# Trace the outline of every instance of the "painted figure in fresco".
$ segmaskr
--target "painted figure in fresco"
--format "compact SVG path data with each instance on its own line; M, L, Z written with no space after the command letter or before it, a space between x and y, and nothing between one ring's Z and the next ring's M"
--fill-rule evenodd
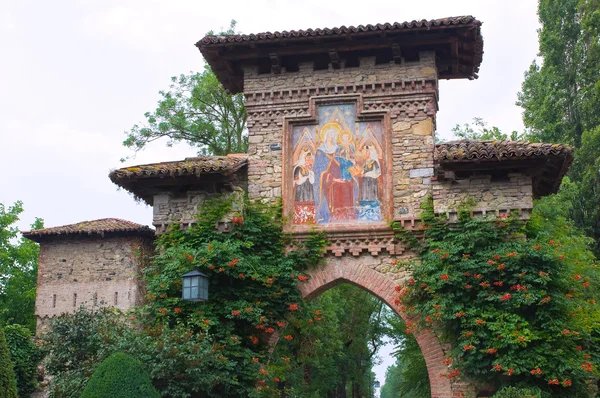
M356 197L356 182L349 171L353 164L353 154L349 154L350 146L343 148L337 143L343 129L339 122L328 122L321 129L320 136L322 144L318 148L316 152L314 169L315 175L315 180L319 185L319 189L315 193L316 223L323 223L345 221L356 219L355 201Z
M293 175L295 190L295 202L314 202L314 192L313 185L315 182L315 175L312 168L313 166L314 160L311 152L306 151L301 154L299 159L293 170Z
M363 165L362 176L362 181L360 193L360 199L366 201L379 200L378 189L378 179L381 175L381 169L376 150L374 146L368 146L367 149L370 155Z
M348 130L344 130L339 134L338 141L338 149L336 153L336 157L340 163L341 175L342 179L350 180L352 177L351 173L351 169L355 163L355 149L352 132Z

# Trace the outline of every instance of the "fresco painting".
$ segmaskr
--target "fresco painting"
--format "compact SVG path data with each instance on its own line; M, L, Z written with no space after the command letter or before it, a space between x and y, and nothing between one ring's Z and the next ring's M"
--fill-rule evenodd
M292 132L293 164L292 168L294 208L293 224L325 224L359 222L375 222L382 221L382 190L385 166L383 157L382 136L382 125L381 121L356 122L356 110L353 104L319 106L318 112L319 124L299 126L294 126Z

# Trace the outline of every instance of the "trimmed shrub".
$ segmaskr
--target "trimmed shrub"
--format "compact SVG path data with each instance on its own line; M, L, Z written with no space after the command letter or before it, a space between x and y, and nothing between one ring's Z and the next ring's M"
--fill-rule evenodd
M0 326L0 398L17 398L17 392L16 379L12 364L3 329Z
M4 330L7 343L13 364L17 382L18 395L21 397L27 397L33 392L36 386L36 368L43 356L42 351L33 343L31 333L28 328L17 324L12 325L7 325Z
M522 388L511 386L507 386L498 391L492 398L541 398L541 391L536 388L528 389L530 388Z
M118 352L109 357L100 364L90 379L80 398L116 398L120 397L137 398L158 398L161 396L152 385L150 378L143 368L141 362L126 354Z

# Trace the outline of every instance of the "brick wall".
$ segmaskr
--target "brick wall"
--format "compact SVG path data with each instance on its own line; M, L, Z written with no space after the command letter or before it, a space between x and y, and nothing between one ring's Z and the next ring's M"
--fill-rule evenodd
M126 310L141 303L143 295L140 270L143 265L143 257L149 253L151 243L149 238L131 237L120 237L104 238L98 236L72 239L45 241L40 244L37 290L35 311L38 321L38 333L44 328L50 318L58 314L73 312L83 304L88 307L95 306L110 305L122 310Z
M342 257L329 259L322 267L310 271L308 282L300 283L300 290L306 299L312 299L334 286L341 283L349 283L362 288L377 297L390 307L395 313L406 321L416 321L412 319L408 319L404 313L400 312L395 300L398 295L395 288L408 276L404 270L400 269L391 263L393 258L388 256L375 256L364 255L357 257L347 255ZM458 396L461 392L469 391L468 383L451 383L448 378L440 377L440 373L447 373L448 367L442 363L449 348L441 343L434 331L426 330L414 330L415 336L423 354L427 365L431 389L431 396L437 398L450 398ZM408 252L404 259L412 257Z

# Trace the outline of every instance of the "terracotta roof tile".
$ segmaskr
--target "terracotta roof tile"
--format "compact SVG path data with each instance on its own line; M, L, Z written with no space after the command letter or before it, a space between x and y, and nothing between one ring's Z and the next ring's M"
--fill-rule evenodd
M345 26L330 28L267 32L254 34L228 35L214 35L206 36L197 42L196 46L207 46L228 43L240 43L252 41L265 41L281 39L286 39L324 36L343 35L367 32L371 32L395 30L404 30L422 28L444 27L458 25L482 24L472 16L460 16L429 20L418 20L391 23L360 25L356 27L352 26L347 27Z
M345 59L377 56L388 57L395 48L399 48L405 58L423 51L435 51L439 79L477 78L483 55L483 38L481 34L481 22L472 16L460 16L429 20L425 20L330 28L267 32L255 34L223 35L207 35L195 44L221 83L233 94L244 92L244 68L250 65L256 65L258 73L280 73L282 67L287 71L299 71L300 62L320 62L334 52L339 52ZM272 63L275 59L279 66L273 70Z
M456 170L460 167L463 172L478 169L497 170L502 167L528 173L533 176L533 192L536 197L547 195L557 191L563 178L567 172L573 160L573 151L569 146L561 144L533 143L518 141L470 140L449 141L435 145L434 159L438 167L443 169Z
M557 156L572 157L572 149L568 146L560 144L532 143L520 141L495 141L460 140L436 144L435 159L440 162L451 161L504 160L509 159L538 157Z
M103 236L107 234L117 235L122 234L147 235L153 235L154 231L149 227L129 221L116 218L105 218L96 220L79 222L79 223L22 232L23 236L27 238L38 242L44 238L61 236L68 237L72 237L90 235L98 235Z
M153 206L153 197L167 186L181 184L184 180L190 183L195 184L231 178L236 179L236 172L247 165L247 154L242 154L230 154L226 156L200 156L178 161L173 161L127 167L111 171L109 177L113 183L133 194L136 199L140 199Z
M236 171L240 168L247 164L247 154L236 154L225 156L204 156L188 158L182 161L173 161L127 167L115 170L110 172L109 177L113 182L117 184L121 181L132 179L178 177L185 176L199 176L206 173L211 174L216 173L225 174Z

